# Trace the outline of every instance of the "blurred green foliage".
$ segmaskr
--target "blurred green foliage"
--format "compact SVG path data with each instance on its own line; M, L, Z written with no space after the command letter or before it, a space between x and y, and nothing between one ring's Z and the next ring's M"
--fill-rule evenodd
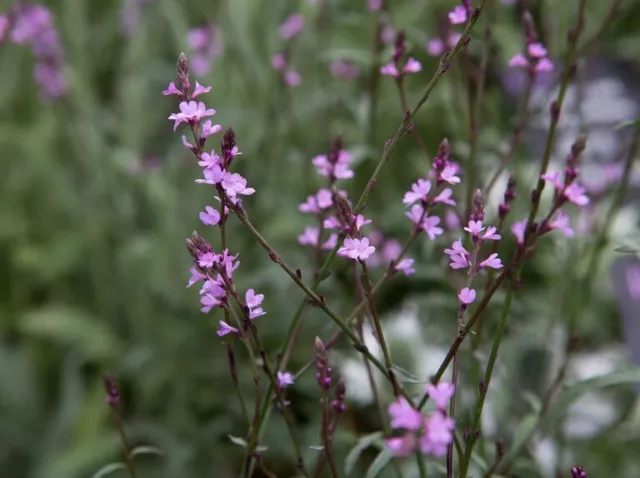
M130 39L121 34L121 1L54 0L45 3L54 11L65 49L69 95L54 104L42 104L31 80L32 59L26 49L5 43L0 50L0 145L2 160L0 199L0 468L2 477L59 478L89 477L107 463L120 460L121 447L103 396L102 374L111 372L121 385L128 434L135 445L152 445L166 452L161 456L142 454L135 459L144 477L234 476L244 451L227 437L245 435L239 408L235 401L223 348L215 332L218 315L201 315L196 290L185 289L190 262L183 240L199 225L198 212L213 200L210 188L193 184L200 173L166 117L177 108L174 99L160 94L175 75L175 60L180 50L188 53L187 30L213 21L221 27L225 53L200 82L214 87L205 102L218 111L215 121L235 129L242 154L236 164L258 193L244 202L254 223L289 262L311 278L313 264L295 239L308 220L297 212L297 204L320 185L309 163L312 156L326 152L334 136L340 134L359 160L356 180L347 186L351 197L358 197L375 166L385 140L393 135L403 115L392 80L382 78L374 130L370 132L365 77L352 82L332 78L327 68L331 59L352 59L365 73L371 65L372 20L363 0L330 0L331 14L320 23L317 8L301 0L154 0L144 7L141 25ZM517 301L504 360L504 412L501 433L509 437L527 411L526 400L509 396L524 389L541 396L550 327L559 319L559 305L572 293L570 276L580 246L549 244L545 245L527 271L527 292ZM236 283L264 292L268 315L260 319L259 327L268 351L277 349L301 294L233 220L229 239L242 260ZM454 303L443 279L442 244L415 247L419 273L410 280L398 279L379 302L383 312L394 308L412 296L443 347L450 342ZM495 163L494 149L512 123L513 108L497 83L496 68L522 46L515 9L498 6L481 144L483 164ZM430 166L410 138L405 139L377 186L367 213L387 235L402 239L408 230L401 202L403 191ZM457 72L452 68L419 115L415 125L432 153L443 136L450 139L455 157L467 154L466 104ZM390 1L390 25L407 30L412 54L424 63L424 72L406 80L410 105L419 97L437 64L422 48L454 1ZM571 443L574 456L596 476L623 476L640 441L636 428ZM301 10L308 24L293 46L292 61L301 70L303 81L298 88L284 89L270 62L282 46L276 29L286 16ZM595 348L619 341L616 315L605 285L582 320L585 341ZM554 56L563 54L565 31L573 21L574 1L532 2ZM604 51L615 56L638 60L638 4L615 22L605 36ZM316 386L311 375L300 379L290 396L307 445L318 445ZM264 438L267 463L280 476L293 476L292 457L282 420L274 415ZM340 463L360 435L378 430L373 408L352 406L337 441ZM312 357L312 339L333 330L325 316L310 310L290 367L295 371ZM325 294L339 312L350 310L350 280L338 272ZM589 2L588 32L594 32L607 2ZM487 335L496 320L497 305L490 309ZM618 396L620 410L628 409L632 397ZM489 441L481 449L489 463L493 452ZM242 386L251 391L251 376L241 373ZM152 169L144 160L154 155L161 165ZM549 291L549 283L560 281L561 288ZM0 2L6 12L11 2Z

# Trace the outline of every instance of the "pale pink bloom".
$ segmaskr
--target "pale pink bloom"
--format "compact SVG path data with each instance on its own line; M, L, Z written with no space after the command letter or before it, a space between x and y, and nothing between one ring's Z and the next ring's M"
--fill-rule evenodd
M449 401L453 395L455 388L452 383L445 382L441 382L436 385L431 384L427 385L426 391L429 395L430 399L434 401L438 409L442 410L446 409Z
M450 188L445 188L442 192L435 197L433 201L435 203L441 203L446 204L451 206L455 206L456 204L455 200L451 199L453 192ZM448 211L446 212L450 212L452 211Z
M382 66L380 70L380 74L383 75L396 77L396 78L400 76L395 64L391 62L387 64Z
M396 78L406 74L419 72L423 69L421 63L413 58L409 58L406 63L403 67L401 72L399 72L395 64L391 62L381 67L380 72L383 75L388 76L392 76Z
M479 264L479 268L490 267L488 268L499 269L503 267L503 266L500 259L498 257L497 253L493 253L484 261Z
M295 70L289 70L285 72L284 77L285 84L288 86L298 86L301 82L301 77L299 73Z
M421 413L413 408L405 398L401 396L394 402L388 406L388 413L391 419L391 427L395 429L403 429L415 431L419 430L422 426L423 418Z
M368 0L368 6L371 11L379 11L382 7L383 1L381 0Z
M573 229L570 226L570 216L560 210L557 214L554 220L549 223L549 227L552 229L557 229L561 231L566 237L574 237L575 233Z
M324 220L323 223L323 227L326 229L334 229L341 228L342 226L341 222L339 220L336 216L330 216L330 217Z
M247 180L239 174L235 173L225 172L222 179L221 184L225 191L229 196L233 197L237 195L251 195L255 193L255 189L251 188L247 188Z
M509 61L509 66L514 67L528 67L529 63L527 59L523 54L519 53L516 53Z
M447 229L451 231L454 230L459 229L461 225L459 216L453 211L449 209L445 211L445 222ZM455 205L455 201L451 201L454 203L453 205Z
M199 215L201 222L206 225L213 226L217 225L220 221L220 214L217 210L210 206L206 206L205 211L200 211Z
M637 265L627 269L626 275L626 280L629 292L631 298L635 300L640 300L640 269Z
M386 262L390 262L396 260L400 255L402 251L402 246L399 241L392 239L384 243L382 250L382 256Z
M216 113L215 109L207 109L204 103L194 101L184 102L179 103L180 113L174 113L169 116L169 120L174 120L174 132L180 123L197 122L208 116L212 116Z
M426 233L430 240L435 240L436 237L444 233L443 228L437 227L440 222L440 218L436 216L427 216L423 222L422 227Z
M417 443L416 442L416 438L414 434L408 434L398 437L393 437L386 440L386 444L393 454L394 455L400 457L409 455L415 451Z
M201 280L206 280L207 276L201 273L194 267L193 266L190 270L191 276L188 282L187 287L190 287Z
M415 59L411 57L409 57L403 69L404 74L405 73L416 73L421 71L422 70L422 66L420 62Z
M191 143L189 143L185 135L182 135L181 138L182 143L185 147L195 153L196 149Z
M441 38L432 38L427 44L426 49L427 53L431 56L439 56L443 54L445 50L445 45Z
M211 252L206 252L199 256L198 261L198 265L202 268L211 268L216 264L218 260L216 255Z
M470 220L467 227L463 229L468 232L474 236L478 236L480 232L484 230L483 224L482 221L476 221Z
M456 6L448 15L449 21L453 24L461 24L467 22L467 9L463 6Z
M290 39L296 36L301 32L304 27L305 22L304 17L300 14L295 14L288 17L281 25L279 29L279 33L282 38L286 40Z
M201 306L201 312L205 313L209 313L213 308L221 305L223 303L219 299L211 294L208 293L201 296L200 300Z
M170 83L167 89L166 89L161 93L165 96L174 95L178 96L182 96L183 92L176 87L174 82L170 82Z
M325 189L321 189L314 195L308 196L306 202L299 205L299 211L305 213L313 213L318 214L323 210L331 207L333 203L331 190Z
M589 198L585 195L586 190L584 187L573 181L564 191L564 196L571 202L579 206L584 206L590 203Z
M403 200L404 205L410 205L418 201L422 201L426 202L428 198L428 195L431 189L431 182L427 180L421 178L411 185L411 191L405 193Z
M228 335L229 333L233 333L237 334L238 333L238 329L231 326L225 322L221 320L222 321L219 321L220 328L221 329L217 330L217 335L221 337Z
M298 235L298 243L301 245L309 245L317 248L320 234L320 229L316 227L307 226L302 234ZM328 250L333 249L337 243L337 235L334 233L332 233L322 246L323 249Z
M420 451L424 454L430 454L437 457L445 456L448 446L453 442L453 432L455 429L455 422L452 418L446 417L444 413L440 412L436 412L429 417L425 419L425 431L420 440Z
M356 230L359 232L361 228L362 227L371 223L373 221L365 219L363 215L358 215L354 218L355 222Z
M424 207L418 204L414 204L409 212L405 212L405 216L411 220L416 226L421 226L421 221L423 221L424 211Z
M368 238L365 237L361 239L353 238L345 238L343 245L337 252L338 255L355 260L366 260L369 256L375 252L375 247L371 246Z
M541 58L536 65L536 72L548 72L553 71L554 67L553 63L550 59L546 58Z
M538 59L542 58L547 56L547 51L543 44L538 42L530 43L527 47L527 51L530 57Z
M289 372L284 372L278 371L277 374L277 384L280 389L284 389L285 387L289 385L293 385L294 381L294 375Z
M221 167L222 161L220 157L216 154L214 150L211 150L210 154L205 152L201 153L200 161L197 163L202 167L210 169L216 166Z
M499 240L501 239L501 235L497 234L497 228L491 226L489 227L488 227L486 232L482 235L482 239L485 240Z
M563 188L563 184L560 180L560 176L558 172L551 172L553 173L548 173L541 175L541 179L551 183L554 187L556 190L560 190Z
M331 233L329 237L321 247L325 250L333 250L337 244L338 235L334 233Z
M471 304L475 300L476 296L476 290L472 289L466 287L462 289L458 295L459 300L462 304L467 305Z
M463 247L461 239L457 239L459 240L454 241L452 245L451 249L446 249L445 248L444 253L450 256L455 255L459 255L468 256L471 254Z
M316 168L319 175L326 176L334 175L338 179L349 179L354 176L354 172L348 167L351 160L350 154L342 149L339 154L337 163L334 165L330 163L326 155L318 155L312 159L312 163Z
M205 94L211 91L212 87L208 86L208 87L203 86L197 81L196 81L194 90L192 94L192 98L197 98L200 94Z
M281 53L277 53L279 54L274 55L272 59L272 64L273 68L277 71L281 71L285 69L287 65L287 62L285 56Z
M415 259L408 258L404 258L406 259L402 259L395 267L395 270L400 271L401 271L406 275L404 276L409 276L416 272L414 266L413 268L414 260Z
M195 180L196 183L205 184L209 184L214 185L219 184L222 180L224 176L224 172L219 165L214 165L203 170L204 179L199 179Z
M453 185L460 183L461 179L456 175L458 168L452 165L447 165L443 170L440 175L439 179Z
M222 128L220 124L213 125L211 120L206 120L202 126L201 137L201 138L205 138L209 136L217 133L222 130Z
M331 73L335 78L340 78L350 80L356 79L359 75L359 70L357 66L349 62L342 60L336 60L332 62L330 67Z

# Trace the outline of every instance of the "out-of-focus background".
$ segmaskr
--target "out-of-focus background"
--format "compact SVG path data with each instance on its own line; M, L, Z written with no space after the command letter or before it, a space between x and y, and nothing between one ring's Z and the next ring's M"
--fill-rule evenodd
M286 259L309 279L313 269L312 254L296 240L310 220L298 212L298 204L322 184L309 160L328 151L333 138L340 134L356 162L356 178L344 187L357 199L376 165L385 141L393 135L403 115L392 78L380 77L374 119L367 92L375 19L364 0L61 0L42 3L52 12L49 24L59 31L43 40L53 51L36 51L26 42L10 41L8 27L0 31L0 476L10 478L87 478L122 455L101 382L108 372L120 383L127 431L133 444L154 447L158 452L141 453L136 459L142 477L222 477L236 475L244 450L228 437L246 434L231 384L223 344L215 332L219 315L200 313L197 290L185 288L191 264L184 241L195 228L206 235L197 213L212 201L212 190L193 182L201 172L166 118L177 109L175 98L160 94L175 77L175 61L182 50L191 59L194 78L213 89L203 100L218 111L213 121L235 130L240 151L236 166L258 192L244 203L255 225ZM493 438L502 437L510 444L524 433L562 359L569 316L578 315L580 347L566 376L572 382L630 367L609 269L614 247L637 239L638 209L628 201L612 228L613 241L606 248L585 307L575 281L608 202L596 205L575 218L582 227L574 239L548 238L526 270L498 367L485 425L486 441L478 450L486 463L493 462ZM634 390L623 388L583 391L563 405L570 417L545 430L525 452L518 476L552 476L574 463L582 463L592 476L635 476L640 435ZM411 278L396 278L378 301L388 327L395 360L423 382L435 371L454 334L455 294L447 284L442 251L458 234L449 230L437 243L423 241L412 249L418 272ZM608 133L620 122L636 119L640 48L640 4L621 1L622 10L593 45L591 58L599 75L584 75L578 84L593 86L586 98L595 102L589 113L577 112L555 159L560 165L577 133L589 131L589 117L606 117ZM524 48L518 6L493 0L493 33L479 158L488 177L495 169L498 151L508 143L517 117L518 90L505 67L509 58ZM232 219L229 232L232 248L241 255L236 282L264 293L267 315L258 320L266 350L274 353L302 296L295 286ZM439 35L455 1L390 1L382 20L385 42L380 61L390 60L394 29L406 30L410 54L422 62L423 71L406 79L408 104L414 105L438 65L424 47ZM388 239L404 240L410 227L403 215L402 194L430 165L414 141L406 137L370 197L367 215ZM455 63L418 116L414 126L433 155L443 137L449 138L454 159L462 161L469 151L465 84ZM333 359L347 383L348 410L335 443L341 461L363 435L380 429L360 359L344 345ZM560 68L577 1L529 1L542 37ZM289 395L306 446L319 445L317 387L311 372L298 380ZM543 119L534 123L516 158L521 203L512 212L514 219L523 217L540 158L535 128L545 128ZM265 460L279 477L295 475L283 420L273 414L263 440ZM618 165L625 152L625 128L598 142L600 149L584 168L594 187L614 188L617 180L601 181L603 168ZM313 337L334 331L326 316L310 310L289 367L295 372L313 356ZM336 310L346 314L354 304L349 269L341 265L324 292ZM610 2L589 0L585 38L596 36ZM283 40L278 28L292 14L301 14L305 25L293 39ZM272 57L284 51L299 82L273 69ZM363 476L377 452L370 449L361 456L351 474ZM487 315L486 336L491 338L502 298L500 293ZM504 176L486 206L495 208L504 190ZM472 39L472 51L479 54L484 17ZM462 409L473 404L475 390L471 387L462 396ZM541 87L537 105L543 113L548 103ZM251 375L241 372L242 385L251 390ZM10 13L13 2L1 1L0 13ZM319 452L310 448L304 452L310 461ZM514 241L503 244L506 256ZM208 140L217 148L220 136Z

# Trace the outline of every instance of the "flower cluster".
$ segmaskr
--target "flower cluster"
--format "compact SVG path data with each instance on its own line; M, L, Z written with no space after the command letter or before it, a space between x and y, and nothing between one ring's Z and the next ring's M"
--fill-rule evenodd
M404 431L403 435L387 439L387 447L397 456L407 456L418 450L422 453L440 457L445 455L448 447L453 442L453 432L455 428L455 420L446 416L446 407L454 392L454 385L442 382L436 385L428 385L427 392L436 405L437 410L430 415L426 416L412 407L404 397L400 397L387 408L391 419L391 427L396 430L400 429Z
M210 119L204 120L215 114L215 110L209 108L201 101L195 101L199 96L207 93L212 89L201 85L196 81L194 87L189 81L189 65L185 57L181 54L177 67L178 73L176 82L171 82L163 94L178 96L180 112L171 114L169 119L174 121L174 132L181 124L185 124L190 128L196 144L191 144L182 136L183 145L193 153L202 169L203 178L194 182L214 186L219 195L214 197L219 203L219 207L206 206L199 216L202 223L207 226L224 226L231 207L241 209L242 205L240 197L253 194L255 189L247 187L247 180L239 174L229 170L235 157L242 153L238 151L233 130L228 128L221 142L219 155L214 149L205 153L204 148L207 138L221 130L220 125L213 125ZM194 232L187 245L195 264L187 288L198 282L203 282L200 292L201 311L207 313L214 308L229 308L229 296L242 306L245 318L251 320L266 314L261 305L265 297L251 289L247 290L242 301L234 286L233 273L239 267L238 254L232 255L228 248L217 254L206 240ZM224 336L230 333L239 333L238 329L221 320L218 336Z
M449 149L448 144L445 139L440 145L438 152L432 163L432 167L427 178L420 178L411 186L411 190L405 193L403 203L408 207L412 208L404 214L415 226L417 231L424 231L431 241L444 232L439 226L441 221L440 217L427 215L432 205L440 203L455 207L455 202L452 198L453 190L448 187L442 187L446 184L453 185L460 183L461 179L457 175L459 171L459 166L449 160ZM431 184L435 181L435 187Z
M367 266L372 268L391 265L395 271L402 272L405 276L409 276L415 273L414 263L414 259L410 258L401 258L403 248L398 240L391 238L385 238L383 234L377 230L373 230L369 235L370 243L376 250L366 261Z
M539 233L543 234L556 229L561 231L567 237L573 237L576 233L570 226L570 216L560 209L569 202L581 207L587 206L591 201L586 194L586 188L576 181L580 172L577 166L580 156L587 144L582 137L575 142L567 159L562 181L559 172L548 172L542 175L541 179L553 185L554 189L554 199L550 215L541 223ZM528 221L526 219L512 224L511 229L516 239L518 245L524 245L526 237L526 228Z
M345 400L346 398L346 388L344 382L341 380L334 381L333 376L333 369L329 364L327 351L323 343L319 337L316 337L314 344L314 357L316 365L316 381L322 390L323 394L327 394L333 387L334 397L330 404L333 414L333 418L328 431L333 432L340 416L346 408Z
M217 25L213 24L209 24L204 26L192 29L188 32L187 37L188 43L193 53L191 60L191 66L195 74L201 76L207 74L211 69L213 62L223 54L223 45L221 31Z
M403 31L397 31L395 39L395 47L392 59L392 61L381 67L380 72L382 75L391 76L399 80L408 74L420 72L423 69L421 63L415 59L411 57L405 60L406 50L405 39L405 35Z
M571 478L587 478L587 474L581 466L576 466L571 468Z
M526 54L518 53L513 56L509 61L509 65L513 67L520 67L525 69L532 77L541 72L549 72L553 70L554 66L553 62L547 56L548 52L542 43L538 41L538 37L532 17L526 12L523 18L523 23L525 32L526 48Z
M283 82L288 86L298 86L301 82L301 76L298 71L290 67L289 49L287 45L284 52L277 53L272 58L272 66L277 72L281 73ZM304 27L305 23L304 17L300 14L293 14L286 19L281 25L279 29L279 34L282 39L288 42L300 34Z
M467 225L464 229L471 237L471 251L467 250L462 243L462 239L455 240L451 247L444 250L450 261L450 267L457 270L462 269L467 269L467 284L460 292L458 296L460 303L463 308L472 303L476 297L476 291L470 287L474 277L484 268L499 269L503 267L501 260L495 252L490 254L487 258L479 262L478 257L480 249L483 243L487 241L497 241L501 239L496 227L484 225L484 205L479 191L475 194L473 210Z
M29 46L37 60L33 72L34 81L40 86L42 97L47 100L54 100L59 98L67 92L67 84L63 72L64 55L58 32L54 25L54 17L50 10L44 6L36 4L32 5L17 2L8 15L0 15L0 45L7 37L12 43Z
M457 6L450 12L448 14L449 21L454 25L466 23L469 19L471 15L471 9L470 0L462 0L462 5Z

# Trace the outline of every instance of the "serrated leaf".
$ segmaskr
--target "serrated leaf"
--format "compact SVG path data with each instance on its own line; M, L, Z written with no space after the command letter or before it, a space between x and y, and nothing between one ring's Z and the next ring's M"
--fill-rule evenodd
M152 454L150 455L165 456L165 451L159 448L151 446L138 446L131 451L131 456L143 455L147 455Z
M126 470L126 467L124 463L119 462L117 463L113 463L106 465L96 472L91 478L104 478L109 475L117 471L122 470Z
M345 472L348 476L352 472L359 458L363 451L369 447L376 441L382 438L384 433L380 432L376 432L364 436L359 439L357 444L350 450L345 460Z
M244 448L248 447L247 446L247 442L243 439L242 438L231 435L228 435L228 436L231 441L231 442Z
M365 478L375 478L389 463L393 457L392 452L388 448L384 448L378 455L369 468L366 473Z

